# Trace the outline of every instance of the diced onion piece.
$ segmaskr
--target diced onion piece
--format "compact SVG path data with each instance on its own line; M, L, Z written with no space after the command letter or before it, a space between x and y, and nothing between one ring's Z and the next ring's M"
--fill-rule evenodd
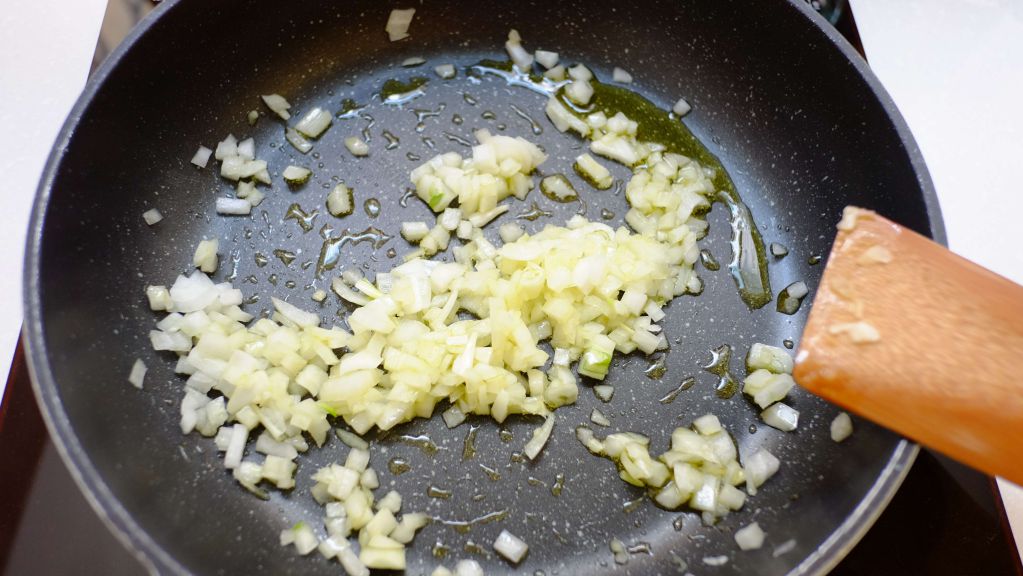
M554 417L551 415L546 418L544 423L533 431L531 438L524 447L523 452L530 460L534 460L539 454L548 441L554 426Z
M572 129L584 137L588 136L591 130L588 124L582 119L578 117L570 111L555 97L551 97L546 105L545 110L548 117L557 129L562 132Z
M598 425L607 427L611 424L607 417L597 408L593 408L591 412L590 419L593 423Z
M148 370L146 364L140 359L136 359L131 369L128 380L133 386L139 389L142 389L145 376Z
M613 183L613 177L609 170L595 159L589 153L585 153L577 157L573 167L581 177L597 189L605 190L611 187Z
M252 203L247 199L221 197L216 199L216 213L223 215L247 215L251 213Z
M222 161L238 155L237 150L238 140L230 133L225 139L218 143L214 155L215 158Z
M427 223L420 221L413 222L402 222L400 232L401 236L408 241L412 243L417 243L427 236L430 232L430 228Z
M146 211L142 215L144 220L147 225L152 226L163 220L163 216L159 210L154 208Z
M558 202L570 202L578 199L578 195L571 183L564 175L556 174L542 178L540 185L544 195Z
M614 392L614 387L610 385L598 385L593 388L595 394L601 401L605 402L609 402L613 396Z
M853 430L852 420L846 412L842 412L833 419L830 425L830 431L831 439L835 442L841 442L848 438L852 434Z
M200 168L204 168L206 167L213 152L212 150L204 146L200 145L190 161L193 164Z
M300 185L306 183L309 179L312 172L306 168L292 165L288 165L283 172L282 175L285 181L290 185Z
M522 237L525 233L524 229L516 223L505 223L500 226L498 230L500 236L503 242L510 243L515 241Z
M369 152L369 148L365 141L358 137L352 136L344 139L344 144L345 146L353 156L367 156Z
M509 32L508 39L505 44L505 48L514 65L524 72L528 72L533 62L533 56L521 46L521 39L518 33L514 29Z
M311 110L295 125L295 129L304 136L311 138L317 138L331 125L332 119L332 113L319 107L316 107Z
M331 191L328 195L326 201L327 208L331 215L337 217L341 217L349 215L354 211L354 203L353 190L342 183L338 183Z
M743 393L751 396L756 404L762 408L766 408L772 404L783 399L794 386L795 382L789 374L774 374L764 369L758 369L748 375L743 382Z
M241 465L244 450L248 437L249 430L244 424L236 423L231 429L231 437L225 450L224 461L225 468L230 469L234 469Z
M254 139L250 137L239 142L237 146L237 155L242 158L248 160L255 160L255 144Z
M408 31L415 12L413 7L408 9L395 9L390 12L388 20L386 24L385 29L391 42L401 40L409 36Z
M762 448L749 457L745 459L744 466L746 473L747 487L758 488L777 472L780 466L780 461L766 449Z
M559 58L559 54L556 52L541 50L536 50L534 53L534 57L537 63L548 69L554 68L558 64Z
M770 245L770 250L773 256L780 258L788 254L789 251L787 247L779 243L773 242Z
M576 81L588 82L589 80L593 79L593 74L584 64L577 64L568 69L568 73L571 78Z
M751 347L747 356L746 362L747 369L751 371L759 369L765 369L776 374L786 373L791 374L793 367L793 359L784 349L760 343L754 343Z
M740 549L745 551L762 548L766 535L757 522L753 522L734 532L734 538Z
M484 576L485 573L479 563L471 559L462 559L455 565L454 576Z
M683 98L681 98L673 105L672 110L677 116L681 117L687 115L691 110L691 105Z
M565 94L573 103L583 106L588 105L595 91L589 81L576 79L565 87Z
M146 294L149 304L151 310L155 311L170 310L174 306L168 289L164 286L155 286L151 285L146 287Z
M347 430L340 428L335 429L335 433L340 440L353 449L368 450L369 446L368 442L359 436Z
M438 76L443 79L450 79L456 77L456 70L453 64L443 64L435 67L434 70L437 75Z
M288 111L291 107L290 103L283 97L276 93L274 94L260 96L268 108L284 120L289 120L291 116Z
M521 539L506 530L502 530L494 542L493 546L495 551L513 564L519 564L528 551L528 545Z
M313 144L306 139L299 131L292 127L288 127L285 132L285 138L294 148L304 154L308 153L313 148Z
M631 74L625 70L619 67L614 67L612 74L612 81L622 83L628 84L633 82L633 78Z
M707 414L694 420L693 426L700 435L708 436L722 432L723 428L718 418L712 414Z
M509 210L509 206L505 204L496 207L486 212L484 212L473 214L469 217L469 221L475 228L482 228L499 216Z
M203 272L209 274L216 271L218 264L218 259L217 254L219 247L219 240L215 238L213 239L207 239L202 241L198 244L193 256L193 265L198 268Z
M442 413L442 417L447 427L452 428L456 427L466 420L466 415L457 405L453 405Z
M796 429L798 425L799 412L791 407L781 402L777 402L769 407L761 413L761 417L765 423L777 429L785 432L789 432Z
M843 210L842 218L836 226L837 229L841 231L850 231L856 227L858 216L866 211L859 208L852 206L846 206Z
M259 118L259 112L256 110L250 110L247 115L247 120L250 126L254 126L257 122Z
M276 312L289 321L297 325L305 328L318 326L320 322L319 316L314 313L304 311L293 305L277 298L272 298L272 302Z
M566 69L560 64L544 72L544 77L556 82L565 81L567 74Z
M409 57L401 62L401 66L406 67L415 67L420 65L426 62L425 58L419 57Z

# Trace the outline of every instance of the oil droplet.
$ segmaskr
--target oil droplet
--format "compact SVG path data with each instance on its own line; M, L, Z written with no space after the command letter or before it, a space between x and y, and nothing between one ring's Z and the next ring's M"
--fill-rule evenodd
M303 233L307 233L313 229L313 223L318 214L318 210L313 209L310 213L305 212L299 204L295 203L290 205L284 218L286 220L292 219L295 220L303 231Z
M440 103L436 110L424 109L413 109L412 111L415 116L418 123L422 123L428 118L440 116L441 112L446 108L446 104Z
M542 135L543 129L540 124L521 109L512 103L510 106L514 113L529 123L531 130L534 135Z
M513 433L508 429L502 427L499 431L499 436L500 440L504 443L509 443L513 441L514 437Z
M432 548L432 553L435 558L440 559L446 558L451 549L440 542L436 542Z
M537 203L533 201L529 209L517 215L516 217L530 221L534 221L541 217L551 217L552 213L548 211L541 209Z
M459 144L463 146L471 148L472 147L472 143L464 138L446 131L441 134L448 140Z
M296 283L292 280L289 280L285 282L285 287L289 289L293 289L296 287Z
M364 242L370 243L374 249L379 249L393 237L374 227L369 227L360 232L352 232L346 228L339 236L332 236L333 229L329 225L324 225L319 232L323 240L317 266L317 277L321 277L324 272L335 268L341 256L341 248L346 244L350 243L354 245Z
M375 218L379 216L381 207L379 201L374 198L368 198L364 203L364 210L367 215L371 218Z
M503 509L497 511L491 512L469 520L454 520L436 519L434 520L445 526L451 527L461 534L465 534L469 532L474 525L482 525L505 520L509 514L509 509Z
M305 270L309 269L314 263L313 261L307 260L301 264L301 269ZM311 284L308 288L312 288Z
M748 432L751 434L755 434L756 433L758 429L756 425L757 424L750 424L748 428Z
M571 182L562 174L553 174L542 179L540 183L540 189L544 196L553 201L561 203L576 201L579 197Z
M555 477L555 481L551 488L551 492L553 496L558 497L561 495L564 488L565 482L565 475L562 473L557 473Z
M387 144L385 146L385 150L392 150L398 147L400 143L400 139L389 131L385 130L380 134L387 140Z
M421 449L426 455L433 455L437 453L439 449L437 445L426 435L420 435L416 436L410 435L402 435L397 438L401 442Z
M647 498L645 495L639 497L635 499L624 502L622 508L624 514L628 514L638 509Z
M407 207L408 200L412 198L416 197L415 189L410 188L406 188L403 194L399 199L399 203L401 207Z
M684 517L680 516L672 520L672 525L675 531L682 531L684 524Z
M504 123L497 123L496 126L497 130L502 131L504 131L507 127L508 126Z
M420 156L412 152L409 152L406 154L406 158L411 161L416 162L421 160Z
M659 400L660 403L667 404L673 402L680 393L691 388L695 385L696 381L695 377L688 377L683 379L679 386L671 391Z
M491 481L497 481L501 479L500 473L495 469L487 466L483 464L479 464L480 468L484 471Z
M452 123L456 125L462 125L464 121L464 120L461 115L457 114L453 114L452 119Z
M271 274L267 279L267 280L271 285L276 286L278 283L278 278L276 274Z
M813 255L808 258L807 263L810 265L816 265L821 262L823 256L819 255Z
M432 498L441 499L447 500L451 498L452 492L432 485L430 485L427 490L427 495Z
M469 429L464 439L462 458L463 461L474 458L476 454L476 449L475 442L480 425L476 424L474 425L470 425Z
M484 111L481 115L481 119L482 118L486 120L492 120L496 119L496 115L492 111L488 110Z
M514 463L523 463L527 461L526 457L520 452L513 452L510 456L510 461Z
M794 345L794 341L791 339L786 339L783 341L783 345L788 349L793 349Z
M364 107L360 107L356 101L350 98L347 98L342 101L342 109L336 114L337 118L342 119L355 118Z
M472 501L477 502L481 502L486 499L485 498L485 494L480 493L476 493L478 494L475 494L471 497Z
M282 249L273 249L273 254L286 266L290 265L296 258L296 254L292 252Z
M386 255L388 258L392 258L392 259L396 257L396 251L394 248L390 248L386 251Z
M615 213L605 208L601 210L601 218L605 220L610 220L614 218L615 217Z
M718 383L715 387L716 392L719 397L725 399L731 398L738 389L738 383L735 377L730 373L730 363L732 355L732 347L726 344L724 344L711 351L712 357L711 362L703 367L706 371L719 377Z
M250 275L243 280L243 282L247 283L256 284L258 283L258 279L254 275Z
M651 546L647 543L643 542L639 542L629 547L628 546L627 551L631 554L637 554L644 553L652 556L652 550Z
M253 234L252 230L248 228L244 228L244 238L247 239L251 239Z
M423 143L428 148L432 150L435 149L435 143L433 139L429 137L422 137L421 140Z
M718 199L728 207L730 214L732 259L729 264L729 270L737 287L741 299L750 309L759 309L772 300L772 293L768 276L765 251L762 240L748 208L739 198L736 193L723 190L718 193Z
M707 249L702 249L700 252L700 257L701 263L707 270L712 271L716 271L720 269L720 265L714 257L712 253Z
M254 258L256 265L261 268L266 266L270 260L265 255L259 252L255 252Z
M464 544L463 549L466 553L481 555L486 556L490 556L486 549L470 540Z
M411 465L405 458L395 457L388 462L388 468L391 473L396 476L403 474L411 470Z
M392 79L385 81L380 91L380 96L382 101L387 104L394 105L398 105L406 103L424 94L422 87L428 83L428 79L421 76L415 76L405 83L396 79Z
M527 477L527 483L532 486L546 486L546 483L539 479L532 476Z
M651 379L658 380L662 378L667 371L666 362L666 358L667 354L660 354L644 371L644 375Z
M462 95L465 102L471 105L475 106L478 102L473 96L468 93L463 93Z

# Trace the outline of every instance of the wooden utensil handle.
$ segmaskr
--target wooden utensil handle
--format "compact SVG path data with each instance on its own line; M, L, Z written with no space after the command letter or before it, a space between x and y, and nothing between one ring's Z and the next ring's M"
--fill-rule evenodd
M1023 379L1019 376L1023 357L1023 287L953 254L943 247L872 212L847 208L844 229L839 231L813 305L796 360L795 378L804 388L987 473L1023 484Z

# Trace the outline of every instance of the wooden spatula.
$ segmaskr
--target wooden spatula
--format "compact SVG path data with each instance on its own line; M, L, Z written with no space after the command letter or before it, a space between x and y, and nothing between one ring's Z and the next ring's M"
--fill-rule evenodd
M980 470L1023 485L1023 288L872 212L854 208L847 208L813 304L795 363L795 381L812 392Z

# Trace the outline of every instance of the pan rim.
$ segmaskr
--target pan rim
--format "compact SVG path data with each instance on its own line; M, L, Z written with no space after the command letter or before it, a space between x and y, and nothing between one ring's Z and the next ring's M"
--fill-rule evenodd
M56 138L42 173L32 210L28 231L23 277L24 322L22 336L34 394L52 441L75 482L94 511L122 545L151 573L189 574L188 570L155 541L136 521L109 489L82 448L59 398L57 384L51 368L41 313L40 280L42 234L54 180L70 140L85 110L89 108L99 89L134 45L167 14L183 5L186 0L166 0L139 22L89 79ZM902 483L919 451L919 445L902 438L870 489L852 512L817 549L790 571L789 575L823 575L832 570L859 542L885 509ZM802 0L783 0L778 8L796 10L845 57L881 106L903 144L921 190L931 235L936 242L947 246L946 233L936 193L921 152L904 119L890 96L858 52L821 16Z

